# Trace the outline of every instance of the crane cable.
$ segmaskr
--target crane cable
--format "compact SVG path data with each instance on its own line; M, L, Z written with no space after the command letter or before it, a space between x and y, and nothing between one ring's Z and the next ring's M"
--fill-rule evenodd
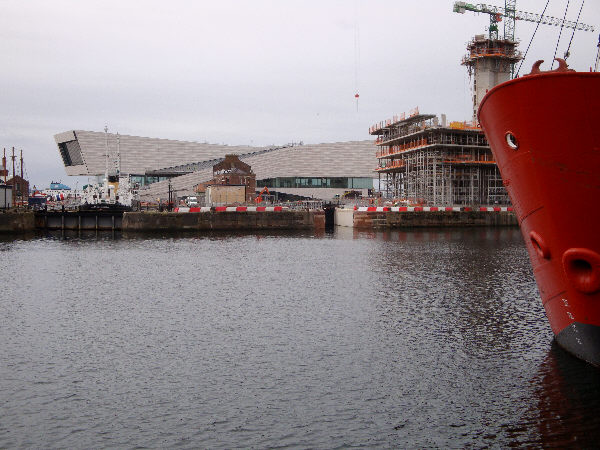
M518 77L519 72L522 65L526 57L534 38L537 31L542 20L544 16L544 14L549 4L549 0L547 0L546 6L545 7L537 23L536 27L523 57L516 73L515 78Z
M556 55L561 37L563 28L570 2L570 0L567 0L567 3L561 24L560 30L553 58L551 66L551 70L554 63L554 59Z
M358 90L358 70L360 59L360 40L358 24L358 9L356 1L354 4L354 39L354 73L355 89L356 109L358 113L359 88Z
M585 1L586 0L582 0L581 6L575 23L575 27L573 29L572 35L569 42L568 47L564 55L564 59L567 60L567 59L570 55L570 49L571 45L576 29Z
M600 34L599 36L599 40L597 45L598 51L597 49L597 54L595 66L595 72L598 72L598 67L600 60Z

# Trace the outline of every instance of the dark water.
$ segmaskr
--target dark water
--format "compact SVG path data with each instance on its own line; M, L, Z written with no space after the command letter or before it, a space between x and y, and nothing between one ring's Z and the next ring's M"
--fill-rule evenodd
M0 242L2 296L0 300L0 447L68 448L135 447L231 448L298 447L420 447L597 446L600 442L600 373L554 347L518 229L490 229L362 234L339 228L334 234L224 235L169 237L56 236Z

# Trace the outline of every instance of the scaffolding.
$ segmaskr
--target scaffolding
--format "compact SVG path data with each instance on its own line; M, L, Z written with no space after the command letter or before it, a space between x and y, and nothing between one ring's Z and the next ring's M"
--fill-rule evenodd
M484 35L476 35L471 42L467 44L468 55L463 58L462 62L468 69L469 76L473 82L473 94L472 98L473 110L473 122L477 122L477 111L482 100L486 93L495 86L511 79L514 74L514 65L523 58L521 54L517 49L518 42L508 39L493 39L489 38Z
M482 130L471 123L463 122L451 122L448 126L443 115L441 121L433 114L420 114L416 108L408 115L395 116L393 119L380 122L369 129L370 134L376 136L379 181L379 185L384 197L398 203L443 206L466 205L480 206L487 205L506 205L510 202L486 138Z

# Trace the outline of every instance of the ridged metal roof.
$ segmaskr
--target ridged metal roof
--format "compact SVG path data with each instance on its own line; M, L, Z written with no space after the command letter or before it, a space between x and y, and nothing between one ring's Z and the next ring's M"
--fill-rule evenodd
M230 153L240 154L265 149L264 147L234 146L142 137L126 135L118 135L121 166L121 171L125 173L138 174L144 174L148 171L161 169L209 160L221 158ZM92 176L104 174L106 165L106 143L108 137L108 150L110 155L117 155L117 134L78 130L72 130L54 136L57 144L74 140L78 141L83 163L78 165L66 166L67 175Z
M122 173L141 175L150 172L178 170L182 172L194 171L172 179L172 188L178 190L178 196L193 192L193 186L212 179L212 167L227 154L240 154L240 159L251 166L258 179L285 177L359 177L376 178L375 168L377 167L376 148L372 140L286 146L278 148L242 146L233 146L119 135L119 150ZM106 166L106 140L108 136L109 155L117 155L117 134L77 130L73 130L55 135L55 141L59 144L75 140L79 143L83 164L65 167L68 175L96 176L104 174ZM168 191L168 182L158 182L144 188L141 194L145 197L164 197Z
M250 165L257 179L284 177L357 177L376 178L375 169L377 162L372 141L354 141L350 142L326 143L311 145L306 145L283 148L276 151L240 157L245 163ZM187 195L192 195L194 186L212 179L212 165L202 170L189 174L176 177L171 180L172 189L176 190L178 196ZM141 190L140 195L142 199L151 200L158 198L165 198L168 192L168 181L162 181L148 186Z

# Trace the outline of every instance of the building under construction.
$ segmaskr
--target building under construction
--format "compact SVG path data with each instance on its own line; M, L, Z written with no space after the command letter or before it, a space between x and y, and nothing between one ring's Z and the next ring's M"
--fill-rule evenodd
M476 35L473 39L467 46L468 54L462 59L462 64L466 66L468 70L469 76L472 80L473 96L472 95L473 113L473 122L477 123L477 113L480 103L487 92L495 86L504 82L509 81L514 70L514 64L522 59L522 55L515 47L519 44L513 40L503 39L492 39L488 38L484 35Z
M506 2L505 8L455 2L454 12L463 13L468 10L490 14L489 36L477 35L467 46L468 53L461 62L466 66L473 83L472 106L473 122L451 122L448 126L443 115L441 121L433 114L420 114L417 108L406 115L398 116L370 127L370 134L376 136L379 181L380 189L387 198L416 204L439 205L495 205L510 204L509 199L484 133L477 123L477 110L485 94L497 84L510 80L516 63L522 58L514 38L514 17L529 20L527 14L514 10L514 0ZM498 35L498 22L506 16L504 38L500 39Z
M403 115L378 123L370 128L369 133L376 136L378 167L380 189L385 197L395 201L416 204L443 206L462 205L488 205L509 204L509 199L487 141L481 129L467 122L452 122L447 126L444 114L441 121L433 114L420 114L416 108L407 116Z

